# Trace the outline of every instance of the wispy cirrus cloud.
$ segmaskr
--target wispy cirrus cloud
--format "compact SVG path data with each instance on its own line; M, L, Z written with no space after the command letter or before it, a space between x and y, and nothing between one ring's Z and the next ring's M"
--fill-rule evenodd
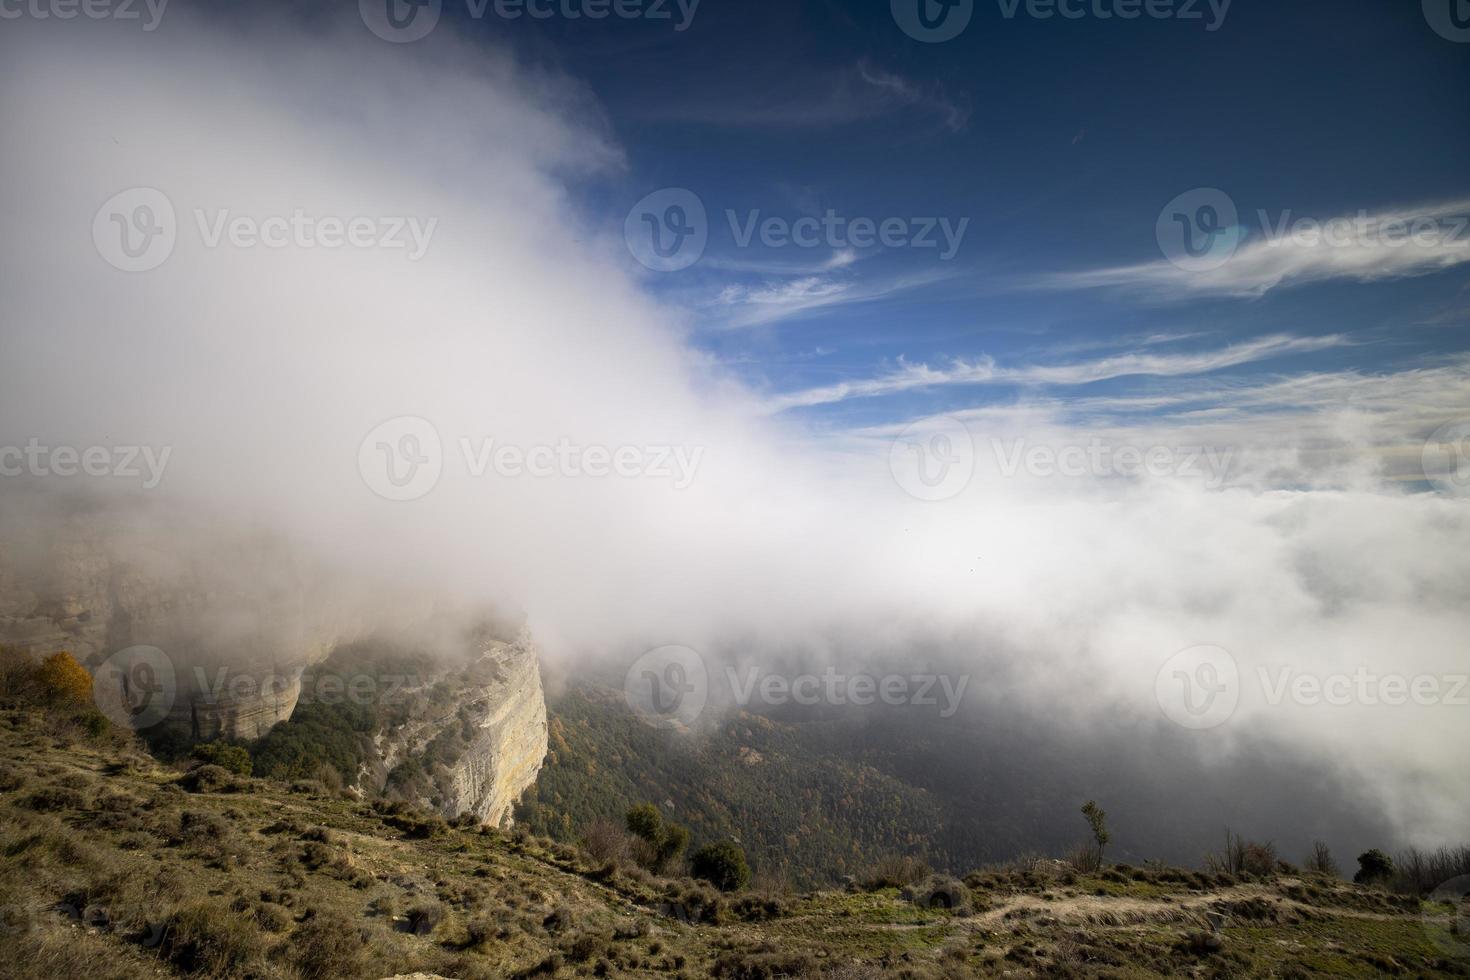
M877 377L836 383L775 396L766 402L767 410L773 412L945 386L998 383L1029 385L1076 386L1114 378L1137 375L1168 376L1196 375L1291 354L1315 351L1346 344L1348 339L1340 335L1309 337L1276 334L1208 351L1171 353L1135 351L1095 359L1048 365L1000 366L990 356L971 360L956 360L938 369L927 364L901 361L898 369Z
M1470 262L1470 199L1423 207L1318 219L1285 211L1275 214L1257 211L1258 226L1223 264L1216 268L1187 268L1166 259L1085 271L1048 274L1032 282L1034 287L1074 289L1112 288L1136 292L1159 301L1178 301L1201 297L1256 298L1278 288L1332 280L1370 282L1426 275Z
M839 265L829 266L834 274L816 274L781 280L768 280L754 285L734 284L725 286L707 308L718 326L727 330L769 325L794 318L815 315L828 308L876 301L951 277L957 273L946 271L933 271L909 275L858 280L837 275L851 260L842 260L838 252Z

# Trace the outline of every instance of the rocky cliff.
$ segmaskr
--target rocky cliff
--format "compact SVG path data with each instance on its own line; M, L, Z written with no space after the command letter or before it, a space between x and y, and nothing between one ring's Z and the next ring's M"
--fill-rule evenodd
M471 813L479 822L503 827L510 823L513 806L525 790L536 781L547 751L547 720L537 652L529 633L523 630L512 640L485 640L468 667L437 679L406 721L376 734L373 750L358 779L364 791L388 792L434 808L449 818Z
M504 625L465 627L478 618L444 608L435 596L374 596L371 607L350 584L303 561L278 537L196 522L186 526L178 515L35 499L0 509L0 642L40 657L65 649L111 685L99 706L121 723L167 726L196 740L257 740L307 702L333 700L333 683L366 679L381 727L373 738L357 784L366 793L388 792L435 808L450 818L470 813L483 823L505 824L518 797L536 778L547 750L547 727L537 651L528 633ZM354 652L389 622L397 643L418 652L412 677L383 677ZM150 647L149 679L168 713L136 717L139 698L116 665L118 653Z
M206 547L177 530L138 516L84 507L53 507L25 522L0 523L0 642L41 657L65 649L94 671L113 654L132 647L157 647L168 668L171 706L166 722L196 737L254 739L291 714L298 699L302 668L324 656L338 636L313 609L291 553L280 541L254 533L212 534Z

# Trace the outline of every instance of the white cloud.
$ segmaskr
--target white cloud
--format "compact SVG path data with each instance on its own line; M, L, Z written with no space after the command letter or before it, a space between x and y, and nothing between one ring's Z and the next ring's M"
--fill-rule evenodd
M355 573L524 608L551 656L584 651L628 659L655 644L821 651L832 636L856 637L842 655L892 654L914 636L939 637L952 657L1006 655L1025 681L994 693L1047 713L1154 719L1153 674L1174 650L1199 642L1221 643L1250 665L1362 659L1410 671L1463 669L1463 638L1470 633L1470 516L1464 501L1409 493L1367 468L1329 490L1302 486L1313 474L1285 457L1270 487L1212 492L1183 480L978 481L941 505L909 499L889 474L890 433L821 438L763 413L758 398L707 369L671 316L630 282L618 232L579 220L566 177L622 165L594 114L576 111L576 88L528 76L498 53L455 44L447 28L410 47L379 44L356 24L310 37L267 27L266 13L220 35L182 10L156 35L92 34L79 23L11 23L0 39L7 84L0 91L0 209L8 224L0 245L0 444L171 445L173 458L157 499L225 521L272 526ZM1331 758L1371 771L1387 804L1405 787L1432 788L1438 808L1398 815L1406 835L1463 830L1465 713L1408 709L1273 714L1251 703L1235 731L1283 731ZM299 207L320 214L417 214L441 219L432 247L420 263L366 250L206 249L191 228L194 207L261 216ZM511 444L670 444L703 449L705 462L688 490L638 479L472 479L451 455L459 436ZM382 420L412 414L432 420L448 447L443 478L427 498L397 504L374 497L357 472L359 443ZM152 273L122 274L99 257L89 234L98 205L128 186L154 186L169 195L182 220L176 252ZM1207 355L1138 354L1059 366L1005 368L1020 380L1057 385L1143 369L1167 377L1294 351L1321 339L1277 338ZM1381 445L1378 414L1341 412L1334 400L1373 386L1338 377L1250 396L1306 405L1343 446ZM1379 384L1371 399L1426 418L1449 407L1429 371L1415 383ZM979 362L951 368L903 365L905 384L948 384L962 370L986 378L1001 368ZM1026 424L1032 437L1085 438L1081 427L1037 410ZM788 313L803 296L763 297ZM858 288L814 298L849 302Z
M949 278L956 273L946 271L932 271L886 278L874 277L856 279L820 274L782 280L772 280L756 285L730 284L721 290L710 309L713 326L729 329L767 326L784 321L817 314L830 308L878 301Z
M1031 385L1079 385L1131 375L1174 376L1200 374L1296 353L1321 350L1348 342L1342 336L1303 337L1272 335L1209 351L1167 354L1135 352L1064 364L999 367L991 357L972 361L957 360L942 368L904 362L896 370L875 378L849 381L775 396L768 400L767 409L773 412L936 387L996 383Z
M1165 259L1086 271L1052 274L1035 281L1037 287L1077 289L1116 288L1134 291L1156 300L1179 301L1205 296L1254 298L1278 288L1333 280L1367 282L1427 275L1470 262L1470 201L1461 200L1417 208L1314 219L1288 213L1257 215L1260 230L1245 240L1229 260L1216 269L1184 269Z

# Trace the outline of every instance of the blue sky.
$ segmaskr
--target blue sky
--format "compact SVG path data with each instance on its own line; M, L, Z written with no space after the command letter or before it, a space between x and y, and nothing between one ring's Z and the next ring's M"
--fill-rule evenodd
M1167 201L1199 187L1228 193L1247 235L1259 235L1261 221L1404 212L1470 200L1470 46L1437 35L1418 3L1232 3L1221 17L1200 3L1200 19L1037 19L980 1L963 33L944 43L920 43L902 32L887 4L705 2L681 32L672 21L466 20L461 29L509 39L527 63L550 65L585 83L628 162L618 179L581 188L588 208L616 228L640 197L664 188L688 188L707 208L708 247L688 269L645 274L646 287L687 313L696 344L783 410L814 426L869 425L1037 395L1064 399L1174 387L1180 377L1238 380L1331 371L1383 372L1428 365L1464 350L1470 337L1470 267L1445 250L1434 259L1308 276L1261 290L1259 281L1198 295L1187 272L1161 291L1127 281L1080 287L1066 275L1166 261L1154 225ZM891 375L907 364L938 368L990 358L1003 367L1070 364L1123 354L1201 355L1264 338L1328 338L1328 343L1267 345L1245 362L1179 375L1141 373L1066 386L1016 379L927 385L800 406L800 392ZM789 222L830 211L840 218L901 219L917 233L929 218L968 223L952 258L941 247L772 247L755 237L743 248L732 229L759 215ZM1450 220L1470 210L1463 204L1436 217L1445 239L1470 253L1470 233Z

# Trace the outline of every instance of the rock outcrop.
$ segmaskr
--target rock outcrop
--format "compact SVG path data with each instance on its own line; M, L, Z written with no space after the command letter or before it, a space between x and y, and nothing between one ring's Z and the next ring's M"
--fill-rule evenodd
M396 791L451 818L470 813L481 823L507 827L516 801L537 778L548 749L547 718L537 652L529 633L523 630L512 640L488 640L464 672L436 680L439 696L427 699L411 719L375 736L373 757L365 764L359 780L364 789ZM417 778L395 778L395 772L416 772Z
M382 714L393 726L377 733L358 783L366 793L389 790L455 817L468 814L496 826L508 823L514 802L536 778L547 750L546 712L536 648L527 632L485 625L466 632L459 614L445 612L429 597L395 595L371 597L372 606L339 579L301 561L280 538L213 526L184 528L179 517L152 511L33 499L0 513L0 643L41 657L64 649L115 686L98 705L119 723L168 726L195 740L256 740L328 688L313 672L337 649L389 625L409 645L420 649L427 669L404 687L404 710ZM130 687L116 655L148 647L150 697L158 712L143 715L137 686Z
M290 551L277 539L251 534L212 534L208 545L186 540L184 533L112 511L54 508L43 513L48 520L0 526L0 642L39 657L65 649L94 671L112 655L132 647L156 647L167 661L172 703L166 722L198 738L256 739L295 710L303 667L326 656L337 636L311 608Z

